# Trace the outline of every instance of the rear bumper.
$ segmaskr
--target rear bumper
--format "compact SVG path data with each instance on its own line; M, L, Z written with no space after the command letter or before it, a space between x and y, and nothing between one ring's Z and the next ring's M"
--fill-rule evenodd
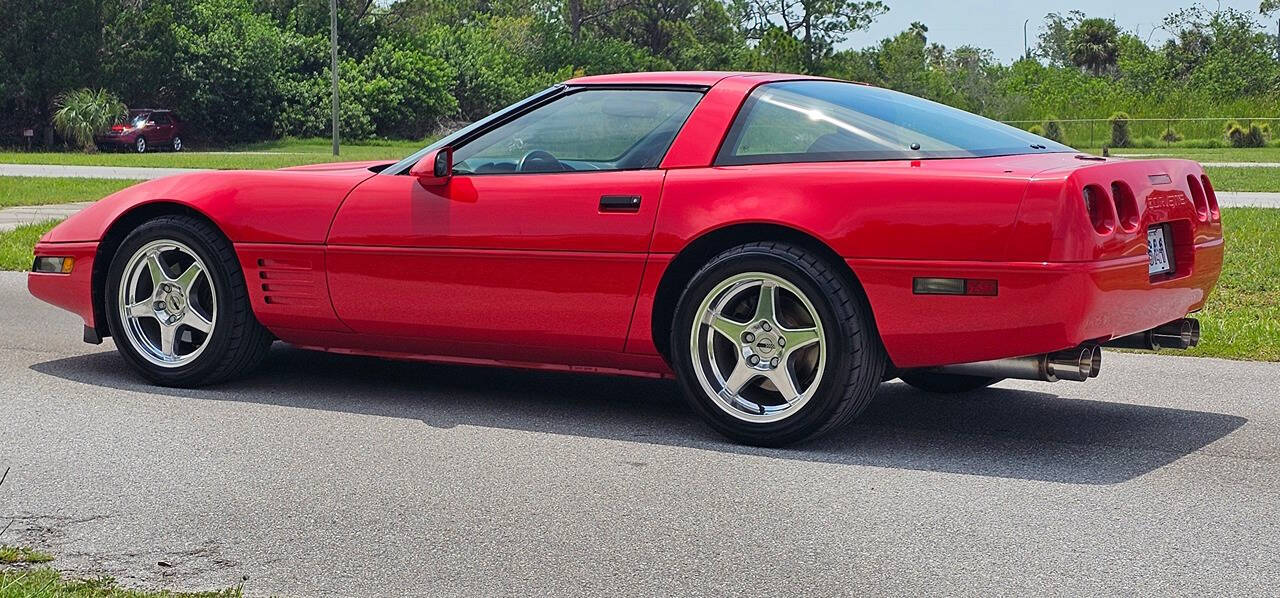
M91 242L61 243L38 243L35 248L35 256L61 256L75 258L75 264L71 273L65 274L32 272L28 274L28 290L36 298L79 315L87 328L98 329L98 324L94 309L95 299L92 292L92 283L94 263L98 245L97 241Z
M960 262L859 259L847 260L867 292L884 346L897 367L924 367L1047 353L1146 330L1179 318L1203 306L1220 273L1224 248L1221 238L1195 247L1193 260L1173 278L1153 281L1147 274L1147 255L1093 262L1029 263ZM996 279L1000 287L997 297L912 294L912 279L917 276Z

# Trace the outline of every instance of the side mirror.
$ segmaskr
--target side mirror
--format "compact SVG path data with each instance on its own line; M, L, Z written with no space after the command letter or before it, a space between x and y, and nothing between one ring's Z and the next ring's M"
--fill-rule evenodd
M427 154L422 158L410 169L409 174L417 178L422 186L438 186L446 184L453 174L453 151L451 147L443 147Z

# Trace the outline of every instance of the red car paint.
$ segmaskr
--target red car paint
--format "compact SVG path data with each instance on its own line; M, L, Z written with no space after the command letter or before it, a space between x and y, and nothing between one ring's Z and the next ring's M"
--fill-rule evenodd
M75 256L71 275L31 273L28 286L35 296L81 315L87 325L105 333L94 265L100 241L132 222L128 215L175 206L202 214L218 226L236 247L258 319L284 342L331 351L441 361L669 376L661 351L672 300L662 285L671 265L698 240L735 225L769 226L814 239L847 264L867 295L881 337L894 366L920 367L1050 352L1148 329L1200 309L1218 278L1224 252L1216 202L1199 214L1188 177L1207 181L1198 163L1180 160L1083 159L1070 153L947 159L711 166L722 140L747 95L761 83L808 78L791 75L711 73L636 73L575 79L569 85L696 85L708 88L656 169L453 177L444 187L425 188L412 176L377 175L368 162L261 171L200 172L141 183L98 202L51 231L36 247L36 256ZM1080 198L1086 184L1110 190L1116 181L1126 186L1135 204L1109 231L1096 231ZM979 278L999 281L996 296L916 295L913 277ZM1172 223L1176 272L1148 277L1145 232L1154 223ZM640 196L638 213L602 213L598 199L613 194Z

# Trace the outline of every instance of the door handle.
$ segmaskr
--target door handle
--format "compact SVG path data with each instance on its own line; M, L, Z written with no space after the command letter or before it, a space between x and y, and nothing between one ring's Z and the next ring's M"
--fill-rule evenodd
M600 197L599 208L600 212L639 212L641 201L641 196L637 195L605 195Z

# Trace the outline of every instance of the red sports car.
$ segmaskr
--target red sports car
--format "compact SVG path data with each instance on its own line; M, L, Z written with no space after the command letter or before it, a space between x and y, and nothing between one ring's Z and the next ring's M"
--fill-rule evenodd
M1186 348L1199 340L1198 324L1186 316L1202 307L1219 274L1224 248L1215 191L1197 163L1180 160L1121 160L1096 157L972 114L888 90L835 80L780 74L669 72L582 77L557 85L450 135L399 162L326 164L271 171L208 172L151 180L110 196L57 226L38 244L28 287L35 296L81 315L88 343L111 335L124 359L155 384L182 386L208 384L243 375L260 362L274 340L326 351L445 362L677 377L692 405L715 429L740 442L781 446L834 429L864 410L880 382L895 376L926 391L953 392L980 388L1003 378L1084 380L1098 374L1102 345Z

